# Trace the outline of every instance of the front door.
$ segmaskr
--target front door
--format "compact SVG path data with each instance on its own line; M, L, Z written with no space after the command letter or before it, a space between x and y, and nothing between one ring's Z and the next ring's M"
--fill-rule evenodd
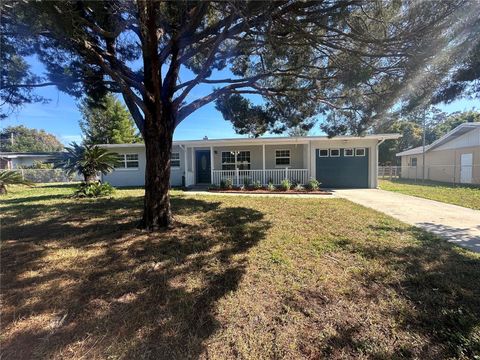
M461 161L460 182L462 183L468 184L472 183L472 175L473 159L473 155L472 153L468 153L466 154L462 154L461 157Z
M196 150L196 180L197 184L211 184L211 167L210 150Z

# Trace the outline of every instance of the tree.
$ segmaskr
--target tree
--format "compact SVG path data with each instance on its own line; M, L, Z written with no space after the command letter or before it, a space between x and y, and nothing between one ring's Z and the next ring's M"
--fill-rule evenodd
M95 102L94 99L83 99L79 108L83 118L80 122L80 127L84 135L86 143L93 144L110 144L133 143L141 142L141 136L136 133L135 125L128 110L116 97L111 94L107 94L100 102Z
M11 126L4 129L0 132L0 151L7 152L54 152L63 150L63 145L55 136L44 131L45 130L30 129L22 125L18 126Z
M434 129L435 136L435 140L439 138L455 128L463 123L472 122L480 122L480 112L474 110L470 110L472 111L455 112L451 114L443 121L437 124Z
M339 1L281 1L271 2L243 1L113 1L55 1L35 2L14 1L2 6L1 31L7 42L22 56L35 53L48 70L44 80L31 83L17 83L28 76L6 78L1 95L4 99L19 89L52 84L74 96L84 92L96 99L108 91L121 94L145 141L146 155L146 173L143 224L146 229L155 229L170 225L172 220L169 197L170 155L174 130L184 119L206 104L216 102L217 106L240 133L254 129L254 136L270 131L279 131L311 121L314 115L331 111L349 111L357 113L364 127L396 102L405 84L432 59L440 46L461 47L464 40L453 43L475 16L475 0L445 0L433 6L424 2L372 1L345 0ZM191 91L200 84L213 86L211 92L197 96ZM249 102L245 96L261 97L261 102ZM239 117L236 108L247 117Z
M96 180L97 173L101 173L106 174L114 169L115 164L118 162L118 155L109 151L96 145L87 144L82 146L74 142L68 147L66 147L66 153L61 155L61 157L57 160L56 165L64 169L69 176L77 173L84 176L84 182L88 184Z
M0 195L8 194L7 193L7 186L12 185L22 185L33 186L33 182L23 179L23 178L21 173L16 171L4 171L0 172Z

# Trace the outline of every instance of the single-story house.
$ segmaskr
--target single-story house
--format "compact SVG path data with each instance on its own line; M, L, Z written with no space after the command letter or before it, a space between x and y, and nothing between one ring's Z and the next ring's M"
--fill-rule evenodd
M52 161L60 153L56 152L0 152L0 169L13 169L24 168L32 166L36 162L43 162L47 163Z
M400 134L379 134L360 137L342 136L331 138L324 136L300 137L270 137L253 139L249 138L191 140L185 141L174 141L171 156L171 186L219 185L222 180L231 179L234 184L242 185L247 178L250 183L256 182L280 184L282 180L287 178L293 182L305 184L312 178L318 179L323 187L336 188L377 188L378 145L385 140L399 138ZM100 146L119 154L120 162L113 172L102 176L103 180L115 186L143 186L145 182L145 144L104 144Z
M401 152L396 154L397 157L401 157L401 177L408 179L422 179L424 170L425 179L434 181L458 183L473 184L480 184L480 122L473 123L463 123L440 138L431 144L425 147L425 171L423 165L423 147L418 147Z

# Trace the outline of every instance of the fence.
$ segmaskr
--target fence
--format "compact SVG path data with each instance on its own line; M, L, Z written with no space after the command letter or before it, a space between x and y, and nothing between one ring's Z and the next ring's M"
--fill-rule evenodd
M21 173L23 179L28 180L35 183L42 183L65 182L79 181L82 178L77 175L72 175L74 176L67 175L65 171L61 169L15 169L13 170L7 170L9 171L13 171ZM1 172L6 170L0 170Z
M308 169L287 169L276 169L254 170L213 170L213 174L212 183L218 185L227 179L231 179L235 185L242 185L246 180L250 183L259 182L264 185L270 182L278 186L284 179L288 179L292 182L302 184L306 184L309 179L309 173Z
M474 164L472 165L431 165L423 167L421 166L378 166L378 177L382 179L397 180L395 179L410 180L415 182L430 181L447 183L454 185L463 184L480 185L480 164Z

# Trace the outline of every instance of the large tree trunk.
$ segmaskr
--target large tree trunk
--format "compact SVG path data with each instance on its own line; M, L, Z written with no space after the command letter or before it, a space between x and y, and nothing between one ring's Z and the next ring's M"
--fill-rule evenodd
M144 210L142 222L141 226L148 230L157 230L171 227L173 219L171 212L169 192L170 182L170 158L173 135L173 131L168 124L165 118L158 121L151 119L147 119L144 133L144 137L146 153L145 185ZM164 113L162 117L169 118Z

